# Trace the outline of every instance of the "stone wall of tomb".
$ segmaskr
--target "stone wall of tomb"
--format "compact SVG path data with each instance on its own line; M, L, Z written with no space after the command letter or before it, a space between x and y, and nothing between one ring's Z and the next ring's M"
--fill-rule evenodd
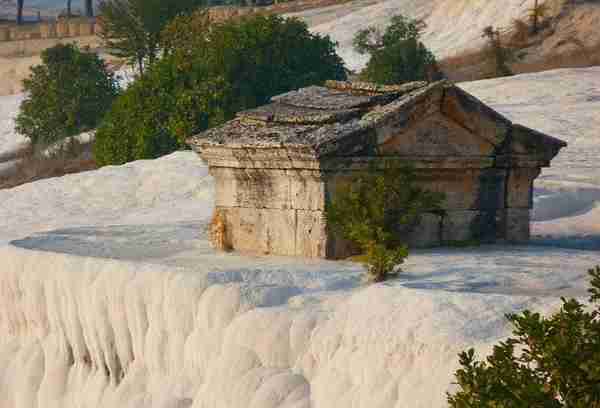
M344 183L351 179L353 173L346 171L335 171L292 169L259 169L215 167L210 169L216 183L215 211L223 225L224 246L246 253L297 256L313 258L343 258L356 253L355 248L346 241L327 235L324 214L325 201L335 190L336 183ZM446 215L424 214L420 225L410 231L400 231L412 247L428 247L471 242L489 243L499 241L523 242L529 239L530 208L532 203L531 188L534 179L539 173L538 169L519 168L513 169L419 169L420 182L426 190L445 192L446 199L443 205Z

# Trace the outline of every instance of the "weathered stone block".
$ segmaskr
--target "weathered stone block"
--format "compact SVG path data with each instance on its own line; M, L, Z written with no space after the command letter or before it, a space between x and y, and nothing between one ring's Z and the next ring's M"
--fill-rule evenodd
M314 170L288 170L287 173L290 183L290 204L291 208L306 210L324 210L325 204L325 182L320 171Z
M420 222L415 226L410 228L410 230L404 232L400 232L400 237L408 243L410 247L420 248L438 246L441 244L441 236L442 218L438 215L427 213L422 215Z
M504 218L505 232L505 238L508 242L519 243L527 242L530 237L530 209L521 209L509 208L505 210Z
M533 207L533 197L532 193L533 189L533 183L535 179L540 173L540 168L512 168L509 172L507 187L506 202L506 206L510 208L517 208L528 209Z
M472 133L454 122L440 113L436 113L416 123L411 127L384 139L382 133L378 135L380 140L386 140L379 147L381 153L387 155L393 154L417 156L488 156L493 154L494 145L485 139Z
M7 27L0 27L0 42L8 41L11 39L10 36L10 29Z
M501 225L503 221L502 214L494 211L482 211L473 210L469 211L449 211L445 216L442 223L442 242L454 242L475 241L483 243L492 242L501 237L502 233Z
M327 256L327 241L326 222L322 211L317 211L297 210L296 214L297 218L297 225L295 239L296 244L295 251L295 255L310 258L323 258Z
M281 170L222 168L212 168L211 172L216 182L215 192L216 196L216 205L226 207L237 207L283 209L324 210L325 185L319 171L309 170Z
M91 21L84 21L80 23L79 28L79 34L82 36L90 36L94 34L94 23Z
M264 208L277 209L287 209L291 208L290 192L290 181L286 174L285 170L241 169L233 168L215 168L210 171L216 181L215 192L217 206L232 207Z
M46 22L48 23L43 23L40 25L40 29L41 37L45 39L50 38L55 38L56 36L56 26L55 24L51 22Z
M18 40L22 40L26 38L24 38L24 33L21 29L20 27L11 27L10 29L9 27L10 35L10 40L14 41Z
M494 211L505 206L504 187L506 173L505 169L417 169L418 184L428 191L444 193L445 197L442 207L447 210L466 210L477 209ZM338 187L346 183L352 182L354 173L347 170L346 171L328 172L326 178L326 186L327 196L330 200Z
M68 37L69 35L69 23L64 20L59 20L56 24L56 32L58 37L61 38Z
M447 210L469 210L473 209L494 210L504 207L504 182L506 171L498 169L465 169L461 170L451 169L439 170L419 171L418 180L421 186L428 191L444 193L445 197L442 207Z
M295 248L296 224L296 212L291 210L241 208L218 208L225 220L225 228L226 240L230 247L241 252L246 253L267 255L272 254L292 256L296 255Z
M73 20L75 21L70 21L68 22L68 26L69 36L74 37L79 36L80 34L80 22L77 20Z
M474 236L474 232L471 225L479 214L479 211L449 211L442 220L442 242L467 241L472 240Z
M346 259L352 256L359 255L361 254L361 250L359 246L339 236L332 234L328 234L327 241L326 258L331 259Z
M476 182L478 187L477 198L474 208L475 208L485 211L494 211L505 207L505 193L506 171L503 169L486 169L477 174Z

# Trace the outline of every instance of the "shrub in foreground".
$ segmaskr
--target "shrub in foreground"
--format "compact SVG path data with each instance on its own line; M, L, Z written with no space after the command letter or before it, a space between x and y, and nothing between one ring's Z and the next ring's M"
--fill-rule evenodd
M372 166L366 171L360 172L350 181L339 184L326 208L326 218L328 227L331 231L356 244L362 251L361 259L368 266L368 280L377 282L387 279L405 259L408 255L408 250L402 236L416 227L425 212L443 212L440 207L445 195L427 191L420 187L414 170L409 167L388 166L381 169Z
M562 299L563 303L559 311L548 317L529 311L506 316L514 327L513 336L495 346L492 354L484 361L477 361L473 349L460 354L461 368L455 374L459 390L447 397L451 408L520 408L529 407L552 408L600 408L600 266L588 271L591 277L590 304L585 305L574 299Z
M16 130L29 139L33 145L48 145L70 136L95 128L118 94L118 86L112 73L108 71L103 61L94 53L83 51L73 44L60 44L43 51L41 55L42 63L32 68L30 77L23 81L26 98L21 104L16 120Z
M342 61L335 51L335 45L329 38L310 33L306 25L298 20L272 16L255 16L236 21L210 25L204 11L190 16L182 16L174 20L163 34L164 56L149 68L144 77L137 80L117 101L96 134L95 158L99 164L120 164L132 160L158 157L184 146L187 137L233 118L237 112L267 103L270 97L290 90L324 82L328 79L345 79L345 73Z

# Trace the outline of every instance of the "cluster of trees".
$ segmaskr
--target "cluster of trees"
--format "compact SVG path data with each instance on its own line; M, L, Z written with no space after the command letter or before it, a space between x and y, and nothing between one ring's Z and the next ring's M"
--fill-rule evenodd
M98 8L103 27L101 36L109 52L136 67L138 78L125 90L120 90L114 77L98 57L73 45L60 45L43 53L41 65L33 68L30 78L24 81L24 89L28 93L17 119L17 129L35 144L47 144L97 127L96 158L99 164L117 164L136 159L157 157L183 147L185 139L194 133L219 124L233 117L236 112L266 103L271 96L293 89L323 82L328 79L345 79L346 73L342 61L335 51L336 44L328 37L310 33L306 25L298 20L259 15L220 23L210 22L205 7L207 0L99 0ZM437 71L435 56L419 41L425 25L421 21L395 16L384 33L373 27L357 32L354 42L357 51L372 56L361 77L372 82L389 83L434 79ZM86 1L87 9L92 12L92 0Z
M104 38L111 52L137 65L138 74L134 82L124 91L118 88L116 79L96 55L73 45L61 45L45 51L41 65L33 68L31 76L23 83L27 94L17 118L17 129L36 145L43 146L86 130L97 129L94 153L98 165L119 164L132 160L154 158L185 147L185 139L195 133L233 118L236 112L266 103L270 97L289 90L323 82L328 79L346 79L346 73L342 61L335 51L335 45L328 37L309 33L307 25L296 19L286 19L276 16L255 16L217 24L211 23L199 0L181 0L170 2L159 0L103 0L99 7L105 27Z
M345 72L342 61L336 53L334 44L329 38L310 33L306 25L298 20L272 16L254 16L235 22L211 24L205 12L199 11L191 15L181 15L172 20L162 33L158 47L162 55L157 59L140 68L140 76L117 100L96 133L95 157L99 164L118 164L137 159L156 157L185 146L185 139L195 133L220 124L234 117L236 112L266 103L270 97L289 90L323 82L328 79L345 79Z

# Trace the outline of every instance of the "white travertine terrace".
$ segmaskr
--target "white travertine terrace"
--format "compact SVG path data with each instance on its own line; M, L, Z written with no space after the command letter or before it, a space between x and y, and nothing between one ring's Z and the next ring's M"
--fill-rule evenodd
M302 262L288 258L254 258L213 254L200 232L211 216L214 183L192 152L179 152L163 158L36 182L0 192L0 408L210 408L331 407L443 408L457 363L456 352L470 346L485 354L494 343L510 333L502 314L528 307L545 313L557 308L559 295L587 297L585 270L600 261L600 174L598 163L600 68L548 72L460 85L514 121L565 139L569 144L536 181L532 230L535 246L497 247L412 252L401 279L369 287L360 286L361 266L346 263Z

